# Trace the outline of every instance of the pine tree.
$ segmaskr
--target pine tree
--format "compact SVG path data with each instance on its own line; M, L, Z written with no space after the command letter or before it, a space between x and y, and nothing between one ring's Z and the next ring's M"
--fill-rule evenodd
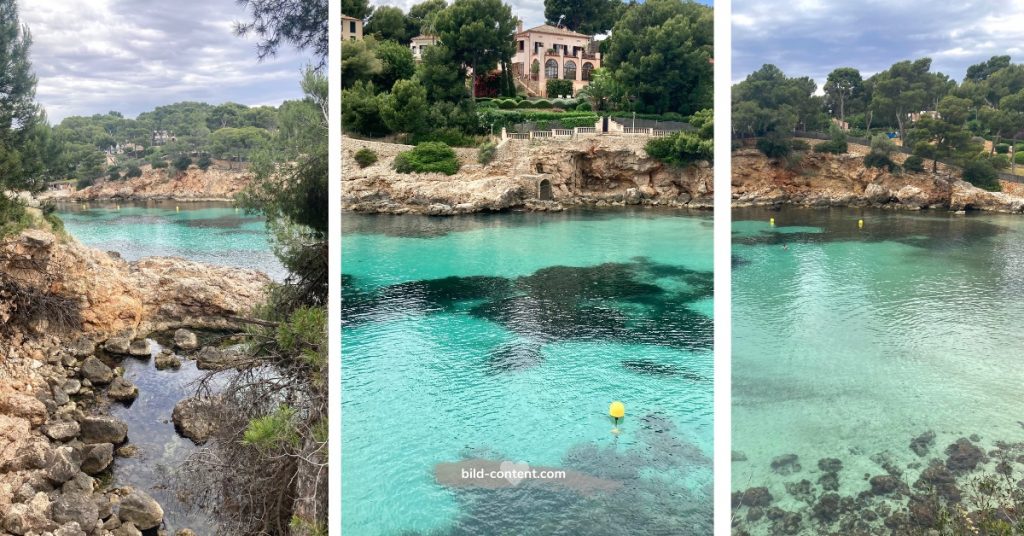
M28 28L19 23L17 4L16 0L0 0L0 67L0 111L0 167L3 171L0 175L0 189L25 187L31 177L26 177L25 170L33 167L26 164L21 153L40 118L39 108L34 101L36 82L28 56L31 40Z

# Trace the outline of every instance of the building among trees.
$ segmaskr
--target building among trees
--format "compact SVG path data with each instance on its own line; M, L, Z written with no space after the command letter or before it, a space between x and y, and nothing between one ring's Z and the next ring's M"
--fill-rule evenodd
M421 35L411 38L410 50L411 49L413 56L416 61L421 61L423 52L428 47L434 45L438 42L438 37L434 35Z
M556 97L558 95L546 95L547 80L561 79L571 81L574 94L589 84L591 72L601 66L601 55L597 50L597 44L592 36L582 34L560 27L544 24L524 31L520 21L516 35L516 48L511 64L514 76L528 88L531 93L539 96Z
M352 17L342 14L342 37L343 41L358 40L363 40L363 21L360 19Z

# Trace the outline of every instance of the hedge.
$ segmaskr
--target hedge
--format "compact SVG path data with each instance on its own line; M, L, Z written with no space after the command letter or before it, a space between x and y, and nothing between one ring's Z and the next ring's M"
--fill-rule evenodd
M565 95L569 96L573 96L573 84L571 80L549 79L546 83L546 93L549 98L553 98Z

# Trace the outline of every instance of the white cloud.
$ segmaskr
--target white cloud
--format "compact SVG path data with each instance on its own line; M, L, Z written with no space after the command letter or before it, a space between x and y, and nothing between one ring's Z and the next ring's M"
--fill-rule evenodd
M171 4L139 0L93 0L77 3L72 8L65 0L32 0L19 3L21 20L29 27L33 40L31 59L38 78L37 97L54 123L70 115L89 115L115 110L133 116L161 105L187 100L198 100L214 103L233 101L245 104L278 104L284 100L302 96L298 84L302 67L309 61L305 56L290 49L282 50L278 57L258 63L254 40L233 35L234 22L248 18L246 12L233 1L179 0Z

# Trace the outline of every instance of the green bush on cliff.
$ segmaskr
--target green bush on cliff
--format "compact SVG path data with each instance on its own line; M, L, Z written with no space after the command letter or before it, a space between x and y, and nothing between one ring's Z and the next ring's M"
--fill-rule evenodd
M169 166L168 162L162 158L158 158L151 159L150 164L153 169L163 169Z
M496 144L493 142L486 142L479 148L478 155L478 162L483 165L487 165L494 160L496 153Z
M909 171L918 172L922 172L924 169L924 160L921 156L915 155L911 155L905 160L904 164L904 168Z
M989 157L989 161L993 168L998 171L1004 170L1010 168L1010 162L1009 157L1005 154L999 154Z
M1006 143L1000 143L995 146L995 153L1000 154L1005 154L1009 153L1010 149L1010 145Z
M176 158L173 162L173 166L177 171L182 172L186 171L193 163L192 159L187 156L183 155Z
M138 165L130 165L127 169L125 173L125 177L129 179L134 178L141 177L143 173L141 169Z
M790 140L780 134L774 133L771 133L757 140L756 146L759 151L767 157L775 159L787 157L792 152L793 148Z
M15 234L27 228L31 223L31 218L26 209L21 203L0 192L0 239Z
M208 154L204 154L197 160L196 164L198 168L206 172L213 163L213 161Z
M990 191L1000 191L1001 187L998 178L998 174L996 170L987 159L976 159L964 165L962 179L980 188Z
M459 169L460 165L455 153L448 145L440 142L426 142L418 145L412 150L399 153L394 160L394 169L400 173L423 173L438 172L453 176Z
M365 168L378 161L377 153L371 149L363 147L354 154L354 159L360 168Z

